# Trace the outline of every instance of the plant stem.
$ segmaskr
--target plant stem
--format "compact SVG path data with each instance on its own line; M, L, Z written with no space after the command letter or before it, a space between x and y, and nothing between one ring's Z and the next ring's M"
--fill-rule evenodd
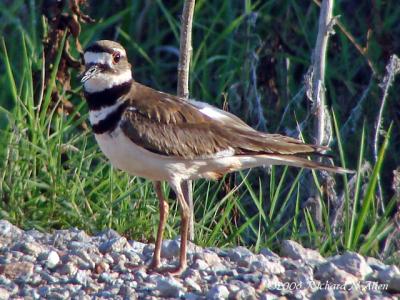
M328 129L330 128L329 119L325 105L325 78L326 60L327 48L333 19L332 16L333 6L334 0L324 0L321 5L319 18L318 33L315 47L312 56L311 91L307 94L311 94L311 99L313 103L312 108L312 112L315 114L314 129L315 144L322 145L329 143L330 137L330 133ZM316 220L321 220L322 207L320 194L317 187L315 192L316 214ZM328 182L329 178L325 178L325 182Z
M195 0L185 0L182 15L181 25L180 42L180 46L178 70L178 76L177 95L184 98L189 98L189 72L190 62L192 51L192 24L195 4ZM194 239L194 213L193 204L192 181L186 181L182 183L182 189L190 210L189 229L189 239L192 240Z

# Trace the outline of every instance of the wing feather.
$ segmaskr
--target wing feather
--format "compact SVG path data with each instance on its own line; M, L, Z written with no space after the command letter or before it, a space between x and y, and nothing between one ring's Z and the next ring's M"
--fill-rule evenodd
M165 155L171 155L188 158L211 156L223 152L236 155L257 154L280 154L285 155L318 153L327 148L306 144L296 139L276 134L268 134L256 131L235 116L227 112L214 109L224 117L220 120L211 117L201 111L199 102L189 102L175 96L159 92L135 82L127 100L128 106L122 117L120 126L133 142L153 152ZM206 107L211 109L213 107L208 105Z

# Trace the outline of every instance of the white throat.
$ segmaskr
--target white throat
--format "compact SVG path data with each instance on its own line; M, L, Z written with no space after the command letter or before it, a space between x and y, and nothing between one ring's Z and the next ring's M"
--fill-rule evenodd
M100 73L91 78L84 83L84 90L89 93L94 93L103 91L131 80L132 78L132 74L131 70L127 70L119 74L105 73Z

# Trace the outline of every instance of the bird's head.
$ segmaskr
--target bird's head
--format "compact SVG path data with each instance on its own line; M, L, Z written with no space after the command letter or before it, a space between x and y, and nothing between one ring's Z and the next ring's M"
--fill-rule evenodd
M81 81L84 85L85 92L94 93L105 90L132 80L131 66L128 61L125 49L118 43L109 40L102 40L94 42L94 43L85 49L84 56L85 70L82 76Z

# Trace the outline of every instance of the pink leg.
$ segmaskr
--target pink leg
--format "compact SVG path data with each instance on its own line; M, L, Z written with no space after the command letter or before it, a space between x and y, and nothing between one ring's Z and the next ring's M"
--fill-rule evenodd
M157 234L154 253L152 261L148 268L154 270L159 268L161 259L160 260L163 234L168 216L169 210L169 206L163 194L161 185L161 181L154 181L153 183L154 189L159 200L160 219Z

